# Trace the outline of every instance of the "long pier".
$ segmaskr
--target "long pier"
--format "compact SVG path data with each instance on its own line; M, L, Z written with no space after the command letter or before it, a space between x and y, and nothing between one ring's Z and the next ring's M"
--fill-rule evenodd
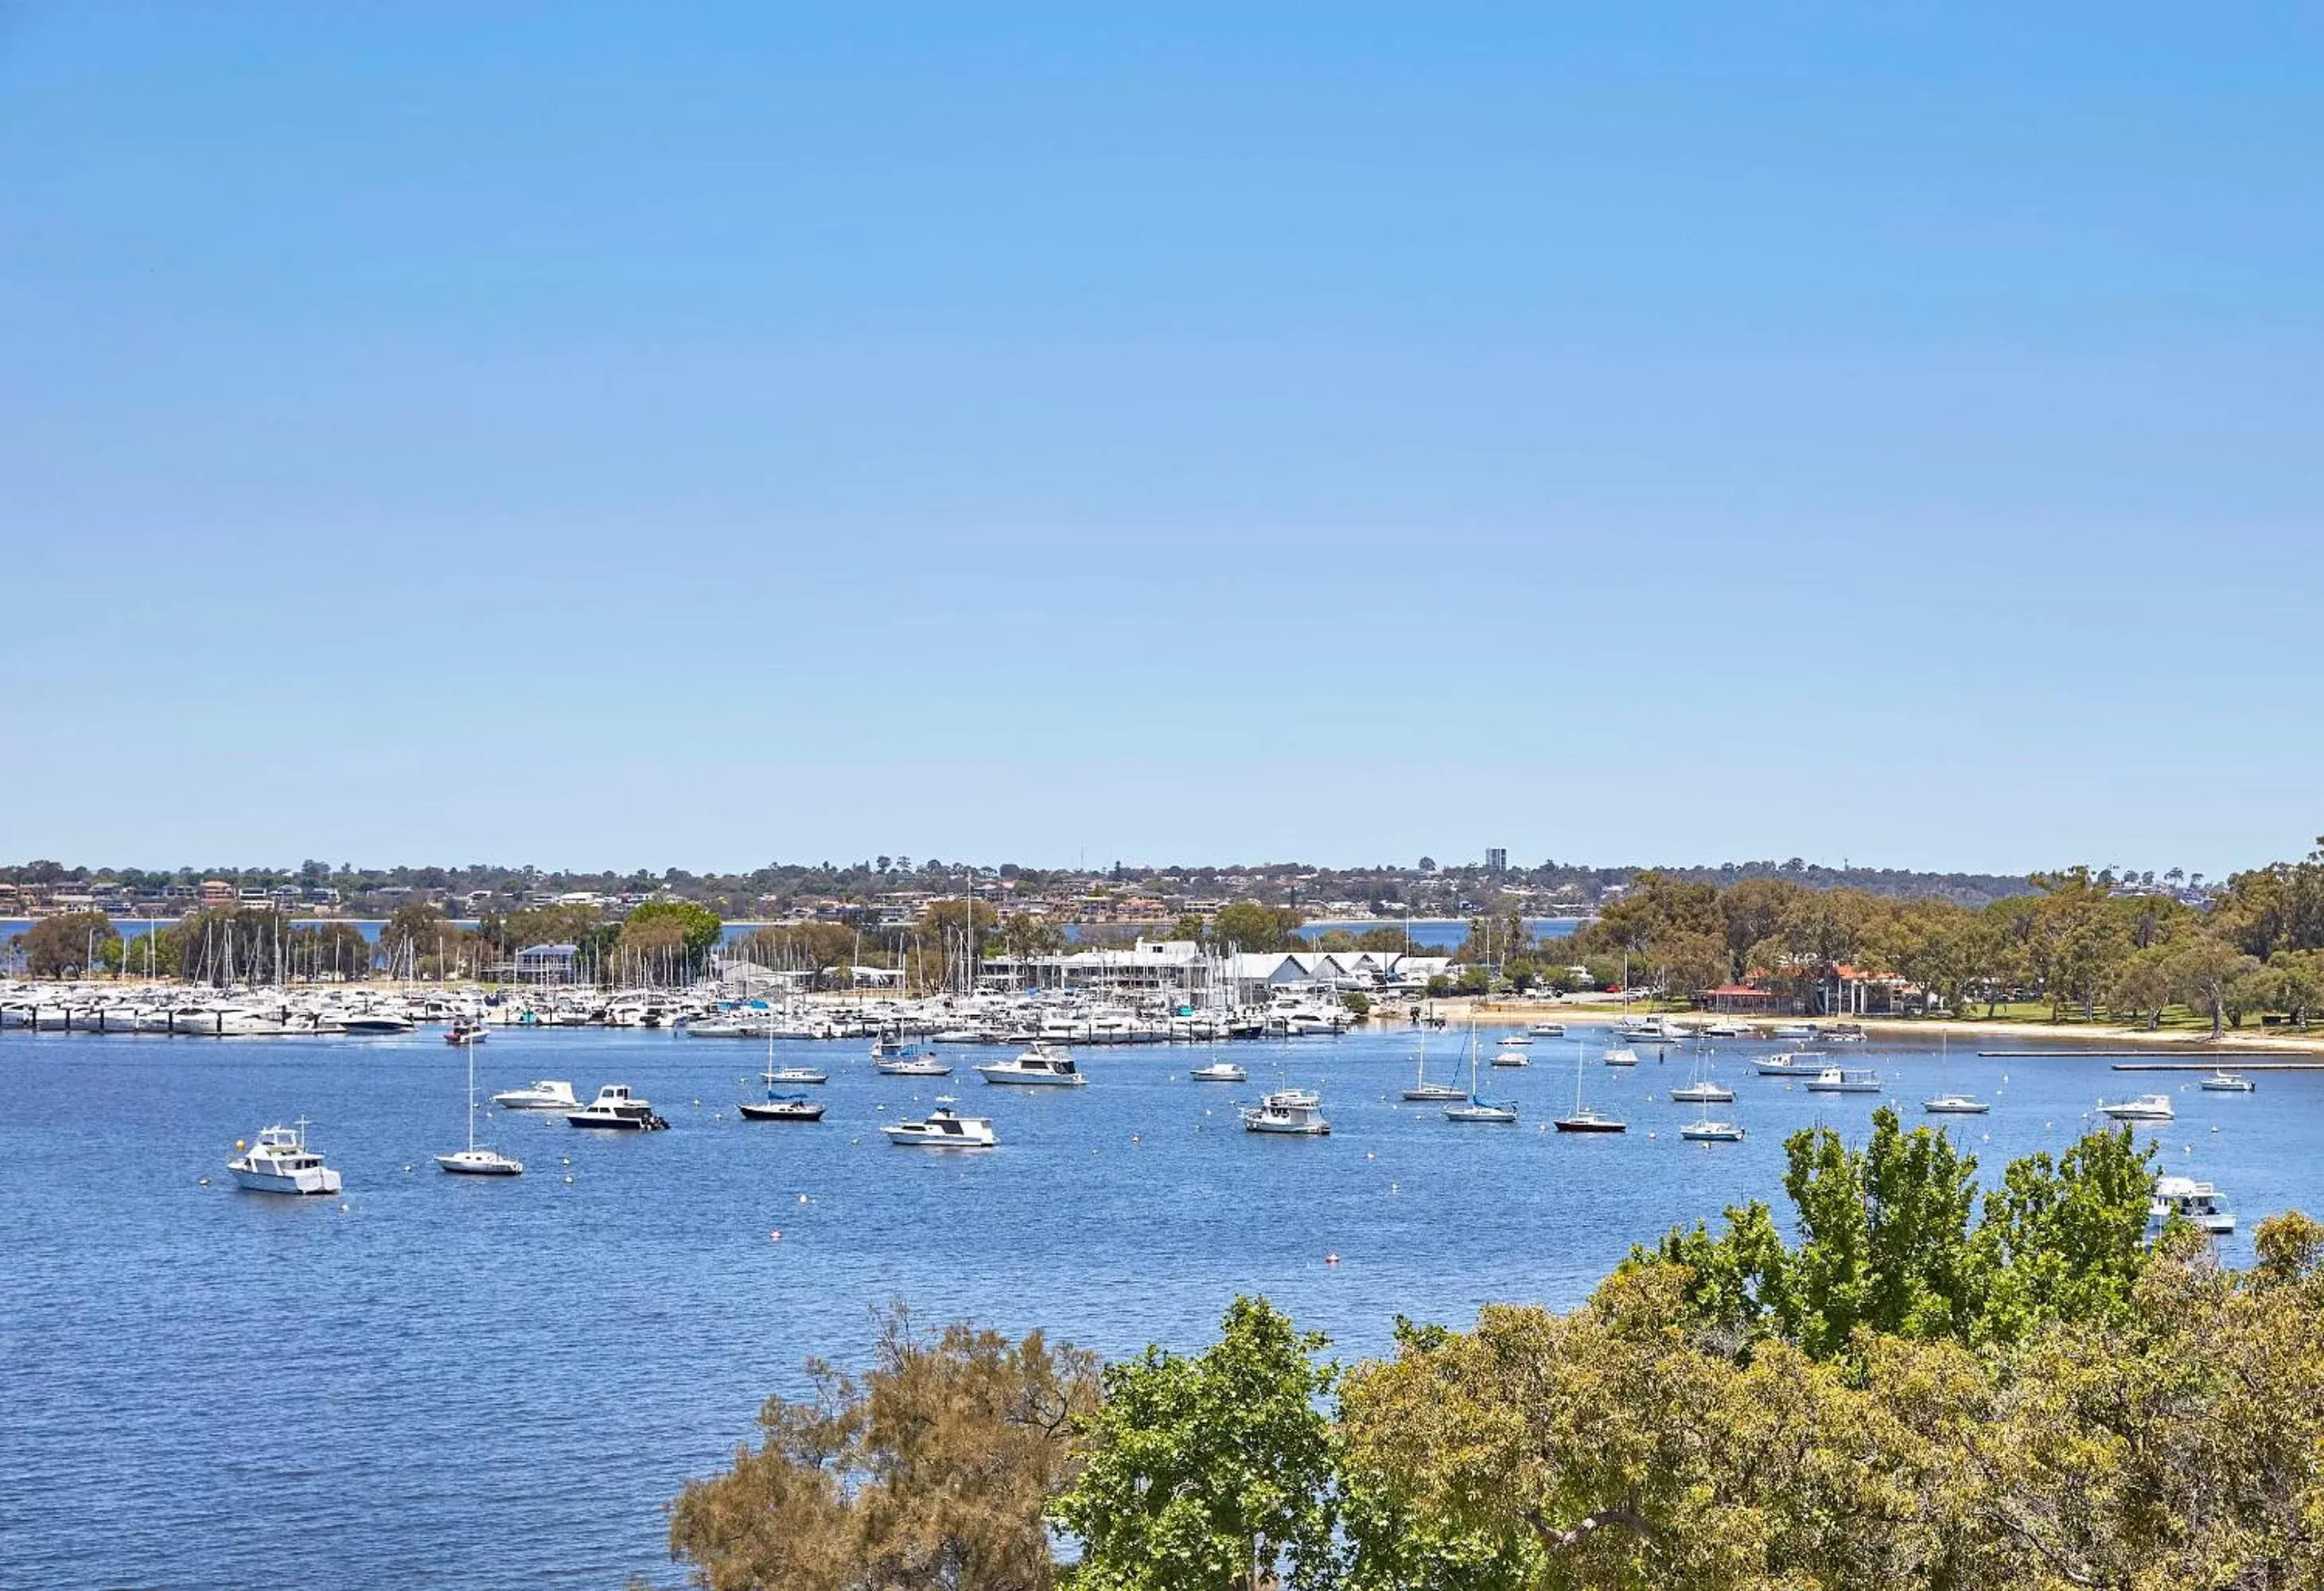
M2324 1071L2324 1059L2308 1061L2239 1062L2235 1069L2238 1073ZM2218 1069L2212 1065L2181 1062L2116 1062L2110 1069L2120 1071L2211 1071Z
M2132 1049L2077 1047L2043 1050L2015 1049L2002 1050L1981 1050L1977 1053L1982 1058L2037 1059L2075 1059L2153 1056L2157 1052L2152 1047ZM2210 1049L2172 1052L2180 1056L2219 1059L2248 1054L2247 1051Z

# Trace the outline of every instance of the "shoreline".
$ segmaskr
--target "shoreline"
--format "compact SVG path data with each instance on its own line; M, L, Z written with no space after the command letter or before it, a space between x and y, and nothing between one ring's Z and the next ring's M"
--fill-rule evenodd
M2064 1025L2001 1019L1829 1016L1741 1017L1756 1028L1794 1020L1823 1025L1851 1021L1869 1035L1952 1037L2013 1041L2017 1046L2061 1050L2104 1046L2164 1052L2228 1051L2255 1053L2324 1054L2324 1029L2227 1029L2215 1039L2206 1031L2159 1030L2100 1023ZM1625 1014L1619 1001L1515 1002L1447 998L1425 1003L1451 1025L1467 1023L1472 1015L1480 1025L1523 1025L1537 1021L1611 1022ZM1717 1019L1711 1012L1665 1012L1673 1020L1691 1025ZM1374 1020L1396 1026L1404 1018L1375 1015ZM1644 1015L1654 1007L1634 1000L1630 1010Z

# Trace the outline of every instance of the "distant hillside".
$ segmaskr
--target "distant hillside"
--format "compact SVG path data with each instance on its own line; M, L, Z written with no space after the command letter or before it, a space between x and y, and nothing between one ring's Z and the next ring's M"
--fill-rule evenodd
M1794 860L1782 862L1769 860L1706 866L1669 866L1655 869L1687 881L1725 886L1751 878L1778 878L1817 889L1849 887L1876 896L1901 899L1943 899L1972 909L1999 899L2034 893L2034 887L2024 875L1924 872L1894 869L1832 867Z

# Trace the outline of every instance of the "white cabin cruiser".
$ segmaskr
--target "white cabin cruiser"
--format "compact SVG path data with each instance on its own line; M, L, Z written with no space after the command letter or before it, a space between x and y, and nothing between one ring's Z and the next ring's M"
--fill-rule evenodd
M2236 1218L2226 1205L2214 1184L2175 1174L2158 1177L2149 1211L2149 1229L2160 1229L2173 1215L2214 1236L2231 1235L2236 1228Z
M1826 1067L1804 1083L1809 1091L1826 1093L1854 1093L1877 1094L1882 1092L1882 1085L1877 1071L1855 1068Z
M646 1131L666 1129L669 1123L652 1110L650 1101L633 1097L628 1084L608 1084L602 1086L595 1099L582 1110L567 1113L566 1118L573 1127L605 1130Z
M2246 1076L2219 1070L2201 1080L2200 1086L2204 1091L2248 1093L2255 1091L2255 1083Z
M570 1081L559 1080L538 1080L522 1089L505 1090L493 1095L491 1102L498 1108L514 1110L535 1109L575 1110L581 1107Z
M1065 1053L1038 1044L1009 1061L980 1064L974 1069L987 1083L1058 1087L1084 1087L1087 1076L1079 1072L1074 1060Z
M1991 1108L1989 1103L1974 1096L1957 1092L1944 1092L1923 1101L1924 1112L1934 1114L1981 1115L1989 1113Z
M2119 1121L2171 1121L2175 1119L2175 1109L2169 1095L2154 1093L2141 1096L2134 1099L2111 1103L2101 1100L2097 1108L2109 1118Z
M242 1188L256 1191L305 1195L330 1195L342 1191L341 1173L327 1166L321 1154L305 1143L306 1119L302 1117L291 1126L270 1126L261 1131L256 1144L228 1163L228 1169Z
M948 1107L939 1107L920 1121L904 1121L888 1124L881 1129L893 1145L946 1149L983 1149L997 1146L997 1138L989 1118L962 1116Z
M1296 1136L1329 1136L1330 1123L1321 1114L1319 1095L1310 1090L1286 1089L1268 1093L1259 1107L1243 1108L1240 1115L1247 1132Z
M1248 1081L1248 1073L1242 1066L1234 1062L1221 1061L1190 1070L1188 1076L1191 1081L1204 1082L1240 1083Z
M1824 1070L1829 1062L1822 1055L1808 1052L1787 1052L1764 1058L1755 1063L1756 1071L1761 1076L1815 1076Z

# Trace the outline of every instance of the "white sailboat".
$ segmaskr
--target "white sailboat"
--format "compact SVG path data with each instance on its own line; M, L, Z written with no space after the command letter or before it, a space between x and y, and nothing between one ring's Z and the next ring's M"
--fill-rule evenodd
M1990 1111L1990 1104L1972 1095L1946 1089L1923 1102L1924 1112L1934 1114L1983 1115ZM1949 1036L1941 1035L1941 1077L1949 1071Z
M1470 1099L1470 1092L1452 1084L1429 1082L1425 1076L1425 1031L1421 1035L1415 1085L1403 1090L1402 1098L1406 1101L1424 1102L1462 1102ZM1475 1041L1474 1022L1472 1017L1471 1038L1472 1050Z
M514 1176L523 1173L522 1162L476 1143L475 1129L475 1044L463 1044L467 1057L467 1146L465 1150L434 1156L440 1167L448 1173L491 1176Z
M1479 1052L1473 1022L1470 1053L1471 1070L1470 1097L1466 1102L1446 1105L1443 1114L1448 1121L1470 1124L1516 1125L1519 1117L1514 1106L1489 1101L1478 1092Z
M1582 1078L1584 1060L1584 1047L1577 1043L1575 1106L1570 1117L1554 1119L1553 1125L1559 1133L1621 1133L1627 1131L1627 1123L1595 1110L1583 1108L1582 1100Z

